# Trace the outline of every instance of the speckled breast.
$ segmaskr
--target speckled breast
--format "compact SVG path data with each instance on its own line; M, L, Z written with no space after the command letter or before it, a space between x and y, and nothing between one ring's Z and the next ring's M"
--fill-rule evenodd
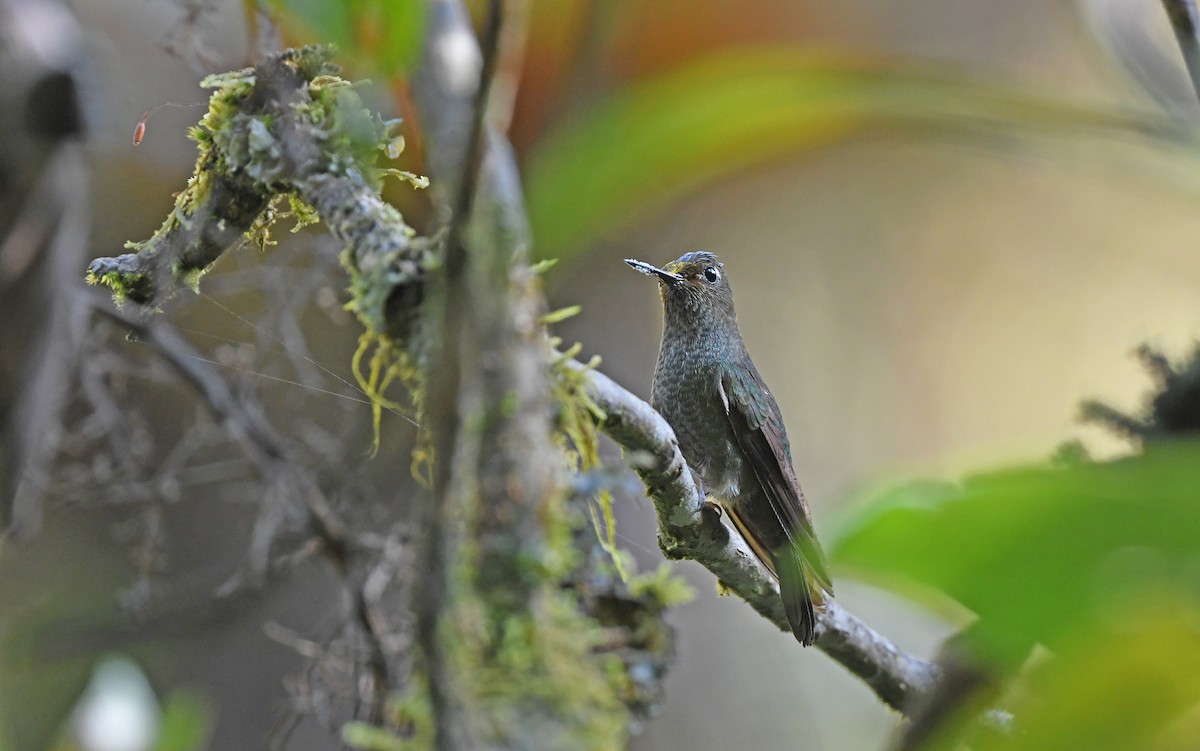
M705 493L721 501L732 502L737 498L742 480L743 460L735 442L720 394L720 365L700 352L682 352L677 348L666 347L661 351L652 391L651 404L668 422L675 432L682 452L689 465L703 480Z

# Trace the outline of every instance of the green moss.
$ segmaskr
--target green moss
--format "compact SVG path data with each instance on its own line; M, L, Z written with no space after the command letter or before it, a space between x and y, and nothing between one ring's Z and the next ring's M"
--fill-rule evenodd
M560 442L570 469L575 472L586 472L599 467L599 432L597 426L605 417L604 411L587 396L583 375L565 364L581 351L581 345L576 345L555 357L551 365L551 381L554 399L558 407L557 424ZM611 493L604 488L595 493L594 502L589 511L600 545L609 556L613 566L622 580L628 581L632 566L631 558L622 552L616 542L616 526ZM600 361L595 358L588 367L595 367ZM559 344L556 338L551 345Z
M408 751L419 748L431 748L431 745L418 745L401 738L385 729L362 722L347 722L342 728L342 741L351 748L363 751Z
M145 241L126 241L124 248L140 253L157 253L160 244L169 234L181 226L189 226L191 218L196 214L198 208L207 204L210 193L212 174L203 166L211 160L211 154L203 150L197 162L196 171L188 180L185 189L176 195L174 206L155 233Z
M509 392L504 395L500 401L498 408L499 416L504 419L509 419L516 415L519 409L520 405L518 397L515 393Z
M394 383L403 387L414 405L420 405L421 394L419 373L406 349L386 335L364 331L359 338L359 345L351 361L352 371L363 393L371 403L373 422L373 455L379 449L382 412L386 410L399 412L405 410L405 405L387 397L387 392ZM414 467L414 476L420 477Z
M321 221L315 209L300 198L296 193L292 192L287 195L289 210L287 215L295 219L295 223L290 232L295 233L308 226L316 224Z
M88 285L99 285L108 287L112 292L114 301L119 305L124 304L132 295L135 299L140 295L136 294L145 284L147 280L145 273L123 273L116 271L110 271L99 274L89 268L86 274L85 280Z
M279 244L272 236L271 231L277 222L286 218L293 218L295 223L289 232L295 233L308 226L318 223L320 219L315 210L305 202L294 191L274 196L265 209L260 213L243 235L247 244L256 248L261 252L265 252L267 248ZM286 209L280 207L286 201L287 205Z
M208 268L183 268L180 264L175 264L173 268L175 279L181 284L195 293L199 293L199 285L202 278L207 272Z
M641 573L632 578L629 584L630 593L635 597L648 599L657 608L664 609L691 601L695 595L695 591L683 578L676 575L669 564L663 563L653 572Z
M269 202L267 206L255 219L243 234L245 240L247 244L263 252L269 247L278 243L271 238L271 229L275 223L284 213L279 209L279 205L284 196L277 195Z
M457 619L462 640L454 654L453 672L459 684L460 695L468 696L476 711L471 715L481 718L480 727L474 728L478 742L516 748L605 750L624 747L631 717L620 698L624 672L616 658L598 653L604 636L596 622L581 614L574 597L548 584L527 613L509 616L499 627L499 638L492 638L487 629L469 627L487 622L486 614L460 611Z
M403 146L403 139L393 134L399 120L385 120L365 107L353 84L337 76L337 69L330 61L334 51L330 47L313 46L282 52L282 61L306 83L299 103L278 103L270 91L259 93L256 88L275 89L274 83L261 80L261 76L289 75L277 62L268 63L263 74L253 67L206 77L200 85L212 89L206 113L188 132L199 150L193 175L157 231L146 241L127 243L126 247L141 254L157 254L174 232L225 214L222 206L213 206L213 185L220 185L244 197L259 192L269 208L254 218L239 216L237 222L248 242L263 250L273 243L269 232L275 220L290 214L279 210L278 197L286 195L296 229L317 222L317 211L299 198L294 173L277 130L286 121L315 134L321 146L317 164L302 166L301 173L339 176L377 190L385 176L392 175L406 180L415 187L426 187L428 180L411 173L375 165L381 154L393 159ZM399 257L408 250L408 244L378 255L372 269L356 269L362 278L352 280L352 306L373 334L387 333L387 307L392 288L411 280L422 267L425 246L414 251L420 261L402 269ZM399 236L412 239L415 235L395 209L384 207L384 223ZM373 231L358 217L354 218L362 226L357 234L337 230L357 244L389 233ZM204 270L176 265L177 281L194 286ZM126 297L133 288L129 281L96 276L92 283L114 283L114 294ZM206 265L225 248L196 255Z
M321 128L324 138L323 144L330 174L351 175L360 178L371 188L378 190L385 175L392 174L405 177L416 187L425 187L428 183L425 178L396 170L381 168L375 165L380 155L390 158L398 156L404 142L393 134L393 129L399 125L400 120L384 120L376 113L365 107L355 88L355 84L333 75L322 75L311 81L308 88L310 101L294 106L295 110L300 117Z
M660 618L664 608L691 598L691 589L665 565L650 574L634 574L631 558L616 546L609 494L600 492L591 507L600 545L607 551L618 578L593 590L594 570L584 570L576 535L581 520L563 492L548 499L540 509L542 538L536 548L514 548L503 569L524 582L515 588L533 593L519 603L510 602L507 588L492 586L482 565L479 543L468 534L456 552L451 598L455 606L443 634L457 693L470 707L466 715L479 721L472 734L480 745L546 749L613 749L624 747L635 712L648 713L661 701L661 675L673 651L673 632ZM577 352L569 350L551 361L553 397L559 408L556 430L563 456L572 471L585 471L599 466L597 422L604 413L587 398L582 375L564 363ZM492 564L504 554L491 549ZM476 513L466 513L468 529ZM619 631L619 648L611 641ZM578 575L589 583L576 583Z
M385 707L385 714L388 724L410 743L412 748L431 748L434 742L435 726L432 707L429 697L427 684L423 676L418 673L411 676L405 691L396 693L389 697Z

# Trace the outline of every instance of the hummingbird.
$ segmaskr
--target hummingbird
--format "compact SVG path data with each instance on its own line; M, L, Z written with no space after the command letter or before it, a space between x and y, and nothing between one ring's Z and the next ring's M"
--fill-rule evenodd
M658 278L664 310L664 329L649 403L674 428L681 452L703 492L723 510L759 560L778 580L787 619L795 638L806 647L814 643L818 609L833 590L826 560L815 534L810 509L794 472L787 435L778 405L752 362L737 324L732 289L722 263L713 252L689 252L662 268L632 258L625 261L637 271Z

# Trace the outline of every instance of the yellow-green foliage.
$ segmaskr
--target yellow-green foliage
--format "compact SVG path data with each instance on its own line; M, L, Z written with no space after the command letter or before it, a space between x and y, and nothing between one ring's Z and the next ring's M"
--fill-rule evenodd
M390 697L385 708L385 714L390 725L395 728L417 747L431 747L435 731L427 684L422 675L414 674L410 679L407 689Z
M294 193L289 193L287 197L289 205L289 212L285 215L294 218L296 223L291 230L293 234L308 226L316 224L320 221L319 217L315 209L306 203Z
M352 358L352 371L360 388L371 404L373 421L373 453L378 451L379 446L382 411L403 411L406 406L386 396L388 389L398 381L405 387L414 404L420 404L418 389L419 380L418 372L405 348L385 335L364 331L359 338L359 344ZM414 476L420 479L426 474L418 470L418 465L414 462ZM363 360L369 353L370 357L365 366Z
M130 294L130 290L135 288L145 281L145 275L141 273L122 273L115 271L110 271L99 275L89 268L84 281L89 285L102 285L111 289L114 301L120 305L126 301Z
M599 431L596 425L605 418L604 411L589 398L584 387L586 376L565 363L577 355L582 346L578 344L555 356L551 365L552 386L555 400L559 407L558 424L560 443L572 469L578 472L586 472L599 466ZM691 588L667 566L662 566L653 573L636 573L631 555L617 544L611 492L600 488L589 508L589 514L601 546L609 556L618 575L629 587L633 596L649 596L663 608L690 600L694 594ZM600 358L595 358L587 364L589 369L597 366ZM573 314L576 308L565 308Z
M581 345L577 344L555 357L551 367L551 381L559 411L557 424L561 446L572 471L586 472L599 466L599 433L596 423L605 417L603 410L589 398L584 387L584 376L565 364L576 356L581 349ZM611 493L604 488L596 493L594 504L589 506L589 513L600 544L609 555L621 579L628 582L631 559L616 543L615 518L613 514ZM600 362L596 357L588 366L594 367Z
M650 598L657 606L663 609L688 602L694 597L694 590L683 578L674 573L673 567L668 562L662 562L654 572L648 572L637 575L629 584L630 593L634 596Z
M604 411L589 398L586 392L584 374L565 365L581 351L581 345L577 344L555 356L551 365L551 380L555 400L559 408L557 424L561 445L571 468L577 472L586 472L599 466L599 432L597 424L605 418ZM601 546L609 556L617 573L635 595L649 595L664 607L688 601L693 595L691 588L667 568L660 567L655 573L634 573L632 556L617 544L611 492L603 488L597 491L593 504L589 506L589 514ZM576 307L563 309L560 320L579 311ZM598 357L588 363L588 369L599 365ZM550 343L557 347L557 338Z
M316 211L294 192L276 195L271 199L265 210L261 212L244 234L245 241L263 253L268 247L279 244L271 237L271 230L278 220L289 218L295 219L290 232L294 234L308 226L318 223L320 219ZM281 207L286 201L286 208Z
M342 740L348 747L362 751L410 751L416 749L432 748L432 744L428 741L424 742L401 738L385 728L374 726L364 722L355 721L345 724L342 728Z
M371 188L378 190L387 174L399 174L407 176L414 187L423 187L428 184L426 179L397 170L376 167L376 161L380 155L391 158L402 149L403 141L396 138L392 131L400 124L400 119L383 120L380 115L365 107L355 88L357 84L333 75L321 75L312 80L308 88L310 101L297 108L297 112L322 129L324 137L322 145L326 161L325 170L331 174L352 174L362 177Z
M375 165L380 154L395 158L404 142L392 133L399 120L386 121L363 105L352 84L334 75L336 67L329 63L334 51L328 47L312 46L283 53L288 64L306 83L307 98L298 104L274 102L266 91L263 111L250 109L251 96L259 82L259 72L253 67L206 77L200 85L213 89L205 115L188 132L199 148L194 173L158 230L147 241L126 243L126 247L141 254L155 254L166 236L180 228L190 228L193 221L227 221L213 218L220 207L210 206L215 181L231 181L241 193L259 191L268 207L256 218L246 217L245 238L261 250L272 243L268 232L276 219L290 214L278 211L279 200L286 196L298 228L317 221L316 212L298 196L292 167L277 132L279 112L294 113L300 126L310 129L320 141L320 165L305 167L326 175L345 177L377 190L385 176L394 175L422 188L428 181L411 173ZM109 285L119 300L129 296L145 280L115 271L103 274L90 274L87 281ZM194 287L208 267L197 267L189 260L186 265L173 264L177 280ZM391 224L411 237L411 231L393 208L385 206Z
M990 666L999 676L1024 672L1024 690L1009 697L1017 720L1017 733L974 738L953 737L922 748L951 749L966 744L981 751L1016 751L1070 748L1109 751L1164 748L1155 739L1200 704L1200 576L1200 442L1178 439L1147 445L1143 453L1111 461L1060 466L1039 465L987 471L964 479L961 484L918 482L889 491L860 506L831 547L835 563L945 610L948 597L979 616L956 646L976 664ZM1029 655L1034 644L1045 645L1055 657L1030 664Z

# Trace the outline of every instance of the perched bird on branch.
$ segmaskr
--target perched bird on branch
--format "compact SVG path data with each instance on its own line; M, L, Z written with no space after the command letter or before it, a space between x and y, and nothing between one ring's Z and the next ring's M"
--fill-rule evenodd
M665 316L663 336L652 390L651 405L673 426L682 453L706 494L722 508L759 559L778 579L788 621L797 640L806 646L814 643L818 608L833 591L824 554L815 536L811 513L793 469L789 443L779 408L746 351L737 323L731 287L722 264L712 252L690 252L662 268L628 258L626 262L636 270L658 278Z

